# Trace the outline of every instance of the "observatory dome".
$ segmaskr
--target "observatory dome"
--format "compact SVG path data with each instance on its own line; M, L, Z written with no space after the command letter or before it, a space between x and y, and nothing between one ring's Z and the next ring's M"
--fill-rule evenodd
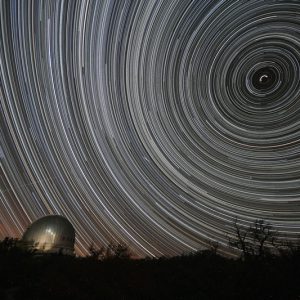
M57 215L52 215L44 217L37 220L30 225L23 235L22 239L22 243L25 248L35 250L39 253L59 253L73 255L74 253L75 231L71 223L65 218L61 216Z

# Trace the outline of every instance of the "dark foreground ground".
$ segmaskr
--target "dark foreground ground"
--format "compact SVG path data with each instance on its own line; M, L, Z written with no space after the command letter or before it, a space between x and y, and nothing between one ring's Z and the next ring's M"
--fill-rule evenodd
M252 259L246 261L225 259L210 252L205 252L168 259L149 260L130 260L114 259L103 261L97 261L90 258L75 258L57 255L53 256L35 256L26 253L10 252L0 254L0 299L81 299L218 299L280 299L284 300L293 299L300 299L300 256L272 258L262 260Z

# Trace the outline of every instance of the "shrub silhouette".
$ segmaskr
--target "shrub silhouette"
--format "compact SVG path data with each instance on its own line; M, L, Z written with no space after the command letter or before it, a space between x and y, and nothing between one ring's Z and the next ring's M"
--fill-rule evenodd
M1 253L5 253L17 250L18 249L17 244L19 240L15 238L12 238L6 237L1 241L0 242L0 251Z
M89 253L87 257L94 260L103 260L105 257L105 249L104 247L98 248L100 249L95 248L95 247L93 243L89 246Z
M126 259L130 259L132 255L127 245L125 244L121 244L109 243L107 247L96 248L92 243L89 248L89 253L87 257L91 259L103 261L105 260L122 259L122 260Z

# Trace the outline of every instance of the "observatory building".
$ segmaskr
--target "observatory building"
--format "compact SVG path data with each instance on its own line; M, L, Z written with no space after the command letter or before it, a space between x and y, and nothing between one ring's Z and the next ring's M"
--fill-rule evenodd
M65 218L61 216L57 215L49 215L41 218L32 223L24 233L21 242L23 247L29 250L34 250L38 253L58 253L70 255L74 255L75 231L71 223Z

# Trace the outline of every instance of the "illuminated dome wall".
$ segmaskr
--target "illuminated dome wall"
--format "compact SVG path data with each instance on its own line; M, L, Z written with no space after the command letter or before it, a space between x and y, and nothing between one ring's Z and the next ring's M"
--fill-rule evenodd
M34 249L38 252L51 253L74 254L75 231L71 223L65 218L61 216L55 215L53 216L47 216L37 220L26 230L22 238L22 242L26 248Z

